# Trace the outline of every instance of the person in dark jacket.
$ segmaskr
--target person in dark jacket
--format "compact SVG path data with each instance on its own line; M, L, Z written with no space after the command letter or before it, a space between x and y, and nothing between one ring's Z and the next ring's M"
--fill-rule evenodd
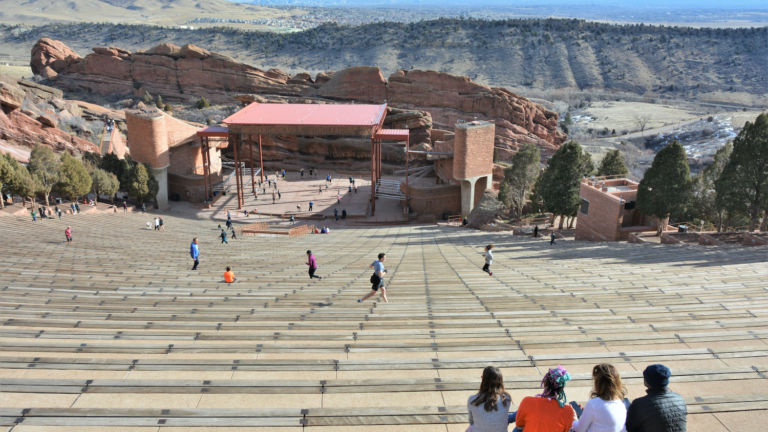
M647 367L643 373L647 395L636 399L632 402L627 412L626 425L627 432L686 432L686 422L687 410L684 400L679 394L672 392L668 389L669 379L671 375L670 369L661 364L654 364Z

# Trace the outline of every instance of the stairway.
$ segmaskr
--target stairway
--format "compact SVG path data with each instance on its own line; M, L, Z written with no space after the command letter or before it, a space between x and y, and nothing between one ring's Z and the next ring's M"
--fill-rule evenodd
M376 198L404 200L405 196L400 188L400 180L386 179L379 179L376 184Z

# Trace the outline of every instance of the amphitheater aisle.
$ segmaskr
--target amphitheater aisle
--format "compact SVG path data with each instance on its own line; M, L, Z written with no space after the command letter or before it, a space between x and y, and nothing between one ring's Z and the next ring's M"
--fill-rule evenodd
M535 393L546 367L563 364L574 377L567 387L569 400L587 401L594 363L611 362L620 369L632 399L644 395L641 370L659 361L673 368L672 388L687 398L690 431L759 431L768 408L768 290L768 249L558 242L430 225L332 228L331 234L291 238L279 236L241 237L221 245L216 222L166 214L164 232L145 229L151 215L117 213L73 216L33 223L25 218L0 218L0 398L0 431L185 431L463 431L466 427L466 400L478 387L482 367L491 364L501 367L514 403ZM389 303L355 301L369 291L370 264L379 252L387 253ZM308 280L305 250L311 249L318 258L322 280ZM483 245L495 243L492 278L481 271ZM201 252L199 272L190 271L189 242L197 235ZM222 273L230 264L239 281L224 285ZM71 224L75 242L65 245L63 229Z

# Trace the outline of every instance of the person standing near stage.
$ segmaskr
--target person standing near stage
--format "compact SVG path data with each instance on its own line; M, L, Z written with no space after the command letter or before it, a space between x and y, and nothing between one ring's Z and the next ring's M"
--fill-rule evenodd
M311 250L307 250L306 252L308 259L309 260L305 263L309 266L309 268L308 272L310 279L315 278L322 279L322 277L318 275L315 275L315 271L317 270L317 262L315 257L312 253Z
M192 270L197 270L197 268L199 264L199 255L198 238L194 237L190 246L190 255L193 260L194 264L193 265Z
M360 303L376 294L381 289L381 297L384 302L388 304L388 300L386 296L386 289L384 283L384 275L387 271L384 266L385 257L385 253L378 253L378 259L371 264L368 268L372 268L374 272L370 279L372 286L371 291L362 298L356 301Z

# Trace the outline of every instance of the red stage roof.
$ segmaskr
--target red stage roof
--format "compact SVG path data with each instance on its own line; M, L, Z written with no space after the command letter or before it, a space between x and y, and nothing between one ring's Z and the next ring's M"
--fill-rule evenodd
M371 127L381 124L383 117L386 113L387 105L319 104L266 104L255 102L227 118L222 122L232 125L270 125L293 126L332 126Z
M409 139L409 129L382 129L377 131L373 138L381 140L408 141Z

